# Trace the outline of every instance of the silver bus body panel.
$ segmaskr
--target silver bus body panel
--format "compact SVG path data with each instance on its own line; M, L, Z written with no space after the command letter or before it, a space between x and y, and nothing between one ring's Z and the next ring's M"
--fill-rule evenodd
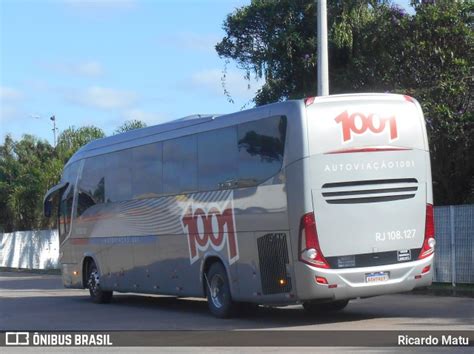
M425 151L378 152L362 153L354 161L354 154L322 155L313 156L308 160L311 166L312 184L313 209L315 213L320 243L325 256L335 256L417 248L423 243L424 237L426 198ZM362 185L322 188L325 184L360 180ZM397 200L377 202L377 198L408 198ZM369 167L373 169L355 171L355 167ZM375 184L363 184L365 180L378 182ZM418 182L404 182L411 179Z
M83 264L85 257L93 258L101 272L101 285L104 289L122 292L154 293L181 296L204 296L203 270L208 259L219 259L227 269L233 300L272 304L295 303L312 299L347 299L410 290L417 286L427 286L431 281L431 272L418 279L412 278L433 261L432 257L397 264L341 269L321 269L312 267L299 261L299 228L302 215L314 211L323 254L330 257L419 248L423 240L426 203L432 203L431 177L425 127L420 107L416 101L409 102L399 95L343 95L317 99L307 108L302 100L278 103L228 115L199 118L142 129L99 140L86 145L71 158L66 168L77 162L81 164L75 185L81 178L83 161L94 156L274 116L287 116L286 140L281 172L255 187L182 194L96 205L79 217L73 214L70 233L61 244L61 262L64 286L83 289ZM417 179L414 198L372 204L328 204L323 184L376 179ZM379 112L388 106L394 108L405 124L400 123L396 142L382 141L387 132L368 137L356 136L347 144L340 143L341 127L332 120L342 111L370 109ZM258 242L269 235L284 237L288 254L286 274L291 283L288 292L264 294ZM209 243L201 245L186 233L186 216L200 208L208 212L213 206L222 216L227 209L232 209L232 220L225 219L225 241L218 248ZM396 230L402 224L404 229L416 228L416 237L388 242L375 242L375 233ZM366 169L355 171L354 164L382 163L411 161L407 168ZM347 153L327 153L362 146L391 146L407 150ZM366 273L386 271L391 274L389 282L377 284L363 284ZM322 276L338 286L333 288L315 283L315 276ZM336 188L330 192L349 192L358 188ZM229 228L235 227L234 249ZM390 188L409 188L402 182ZM346 171L347 164L352 164L351 171ZM77 205L76 190L73 211Z
M419 104L411 98L397 95L378 95L342 95L338 97L318 98L307 109L309 156L303 160L303 170L308 170L310 178L307 184L312 198L312 205L304 212L314 212L319 241L323 255L341 259L373 254L375 258L389 251L403 251L421 248L424 238L426 204L432 204L432 192L428 145L423 117ZM432 265L433 256L420 260L414 258L407 262L341 269L321 269L299 262L294 258L297 277L297 298L301 300L322 299L336 300L372 296L395 292L409 291L416 287L429 286L432 280L432 271L422 275L423 268ZM367 274L385 272L389 274L390 280L372 284L366 282ZM345 112L344 118L348 121L353 113L357 121L351 127L354 131L344 130L339 117ZM377 121L365 131L361 120L375 117ZM396 135L389 131L388 118L396 120ZM324 277L332 287L315 282L316 277ZM387 119L384 130L380 123L382 119Z
M223 262L228 272L234 299L254 301L262 296L255 242L256 237L272 232L287 233L288 249L291 253L288 223L286 191L284 187L284 171L270 180L256 187L231 190L193 193L186 195L173 195L152 199L137 200L94 206L87 216L78 218L72 225L72 236L63 243L64 252L70 255L62 260L65 286L75 288L85 287L82 280L82 261L86 254L92 254L103 275L101 283L104 289L126 292L156 293L183 296L204 296L202 273L204 261L209 257L216 257ZM226 248L218 251L211 248L200 254L199 260L190 264L189 245L180 223L183 211L193 200L206 199L206 203L212 202L212 195L220 194L216 201L232 201L239 245L239 260L229 265ZM217 118L203 123L185 127L175 131L169 129L162 133L149 134L138 140L114 140L113 146L95 143L90 150L87 145L69 161L68 165L84 159L109 152L219 128L276 115L295 116L294 111L302 110L300 102L292 102L288 104L277 104ZM296 122L293 126L288 123L286 140L302 139L294 133L302 131ZM284 159L301 153L297 147L293 152L285 153ZM286 298L285 294L269 295L269 297L281 302L280 298ZM76 257L67 251L74 249ZM254 281L247 282L249 274Z

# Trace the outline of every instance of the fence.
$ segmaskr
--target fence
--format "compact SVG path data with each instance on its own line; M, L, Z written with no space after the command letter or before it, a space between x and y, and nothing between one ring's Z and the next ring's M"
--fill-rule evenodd
M11 233L0 234L0 266L13 268L36 269L54 269L59 268L58 260L59 258L59 242L57 230L39 230L37 231L19 231Z
M435 207L435 219L436 247L434 267L434 281L446 283L467 283L474 284L474 205L460 205L458 206L447 206ZM42 231L26 231L3 234L0 245L0 266L16 268L38 269L57 268L59 252L58 237L57 231L44 230Z
M434 268L434 281L439 282L456 284L457 283L474 283L474 205L460 205L456 206L447 206L435 207L435 224L436 246Z

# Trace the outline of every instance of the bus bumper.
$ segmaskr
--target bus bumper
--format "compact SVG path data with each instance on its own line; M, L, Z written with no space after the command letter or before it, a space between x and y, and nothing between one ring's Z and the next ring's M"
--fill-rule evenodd
M326 269L316 268L301 262L295 262L295 272L297 280L297 298L301 301L322 299L320 300L341 300L362 297L366 297L410 291L417 287L426 287L432 284L433 268L432 266L434 254L424 259L411 262L379 266L359 268L335 269ZM373 282L367 282L367 275L381 272L388 273L388 280ZM324 281L320 278L326 279L327 285L319 282ZM427 266L430 266L429 271L425 271Z

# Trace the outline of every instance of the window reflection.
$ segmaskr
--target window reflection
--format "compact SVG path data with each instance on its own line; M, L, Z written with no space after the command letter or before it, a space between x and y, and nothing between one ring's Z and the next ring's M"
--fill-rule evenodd
M246 123L239 125L238 131L239 169L239 180L246 181L247 184L252 183L256 184L260 183L274 175L281 169L283 158L286 129L286 117L272 117L265 119Z
M192 135L166 141L163 144L163 193L179 193L195 191L197 190L197 139L196 135Z
M199 190L210 190L230 188L234 187L236 182L237 176L238 155L237 146L237 131L236 127L230 127L202 133L198 135L198 166Z
M81 215L88 209L97 204L123 201L132 199L157 197L163 194L175 194L191 192L255 186L269 179L280 171L283 159L286 129L286 117L276 116L229 127L127 149L86 159L78 187L77 216Z

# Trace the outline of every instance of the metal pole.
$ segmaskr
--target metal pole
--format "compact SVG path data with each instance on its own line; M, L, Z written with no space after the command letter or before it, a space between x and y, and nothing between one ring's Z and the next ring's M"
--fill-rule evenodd
M327 32L327 0L316 0L318 4L317 14L318 38L318 96L324 96L329 95L328 65L328 55Z
M56 120L55 115L54 115L50 117L50 119L53 123L53 137L54 147L56 147L56 133L57 129L56 124Z
M455 287L456 285L456 262L455 241L455 211L454 206L451 205L449 208L450 212L450 220L451 252L451 266L452 286Z

